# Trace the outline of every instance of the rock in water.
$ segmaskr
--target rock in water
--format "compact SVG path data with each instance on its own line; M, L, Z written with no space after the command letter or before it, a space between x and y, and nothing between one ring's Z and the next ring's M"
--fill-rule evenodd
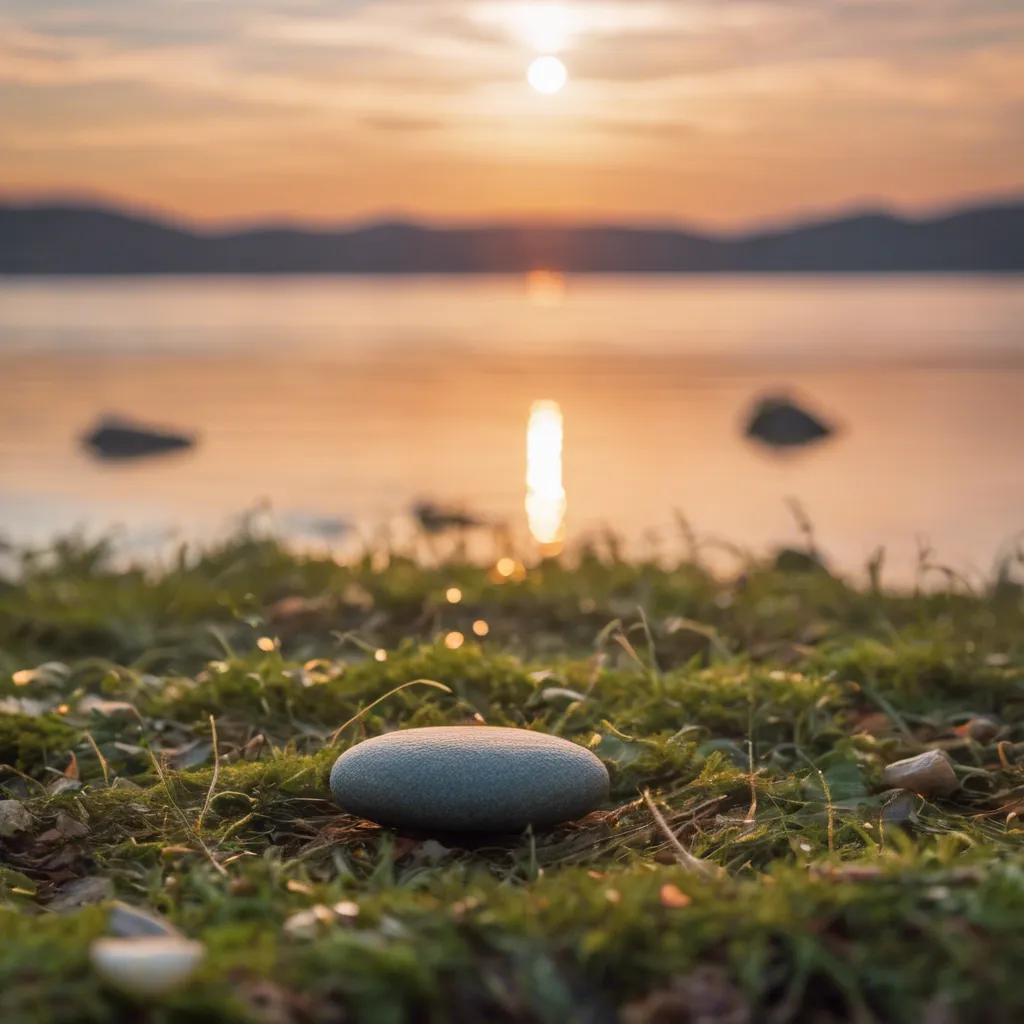
M111 460L133 460L193 448L197 442L193 436L151 428L113 417L106 417L101 423L82 439L83 443L96 457Z
M831 437L835 429L785 396L770 396L761 400L755 407L746 426L746 436L772 449L781 450L798 448L814 444Z
M453 832L517 832L530 825L540 829L583 816L596 809L608 797L609 779L606 768L593 753L568 741L542 733L518 729L468 726L411 729L387 734L356 744L337 759L329 780L334 797L344 810L384 825L402 829Z

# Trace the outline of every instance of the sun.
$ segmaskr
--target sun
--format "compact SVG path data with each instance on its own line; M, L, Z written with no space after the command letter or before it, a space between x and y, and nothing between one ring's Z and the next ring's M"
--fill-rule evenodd
M557 57L549 55L537 58L530 66L527 75L528 82L536 92L546 95L553 95L561 91L568 82L568 72L564 63Z

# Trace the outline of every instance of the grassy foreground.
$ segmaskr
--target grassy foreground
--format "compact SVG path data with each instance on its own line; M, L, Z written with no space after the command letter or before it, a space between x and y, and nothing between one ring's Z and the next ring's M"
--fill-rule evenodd
M158 571L114 568L106 549L69 541L44 554L13 554L0 594L0 799L19 801L32 820L0 831L0 1021L357 1021L747 1024L751 1022L1014 1021L1024 1018L1024 860L1018 815L1024 808L1024 606L1020 589L1005 579L976 594L951 578L915 596L852 588L800 557L757 565L724 582L692 562L668 569L619 561L613 551L586 551L574 566L476 568L454 554L436 569L381 555L350 566L290 554L269 540L245 537ZM350 743L391 728L474 721L544 730L591 747L610 768L614 793L607 809L555 832L464 844L447 837L399 837L338 812L325 784L332 760ZM171 997L139 1004L107 988L89 966L89 942L106 933L110 897L158 910L208 950L196 979ZM954 758L961 790L938 802L883 791L886 763L938 746ZM328 745L338 727L396 686L425 678L448 687L409 686L376 705Z

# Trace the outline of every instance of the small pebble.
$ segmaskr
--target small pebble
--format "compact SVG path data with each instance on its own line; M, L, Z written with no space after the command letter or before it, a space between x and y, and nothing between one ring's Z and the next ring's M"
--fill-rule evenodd
M987 743L996 738L1001 731L1001 724L992 718L985 716L979 716L971 719L956 729L956 733L979 743Z
M883 775L885 781L890 787L912 791L926 797L943 796L951 794L960 787L948 755L940 750L933 750L890 764L885 769Z
M0 838L10 838L19 833L30 831L33 827L34 822L32 817L22 803L16 800L0 800Z
M344 810L393 828L443 832L518 832L530 825L540 829L585 816L608 798L609 776L601 760L583 747L547 734L521 729L455 726L404 730L383 735L353 746L338 758L331 775L331 787L335 798Z

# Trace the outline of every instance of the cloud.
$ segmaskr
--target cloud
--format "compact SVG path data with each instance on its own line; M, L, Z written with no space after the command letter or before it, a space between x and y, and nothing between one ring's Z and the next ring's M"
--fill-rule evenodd
M329 178L342 160L352 196L334 199L331 213L363 203L389 207L402 170L423 210L455 201L557 205L575 193L554 183L551 167L586 168L603 182L623 175L622 209L663 201L672 191L657 184L675 166L694 176L703 193L680 195L678 213L688 215L703 202L717 216L781 201L789 179L793 203L814 188L845 202L857 167L867 191L891 190L901 201L951 187L975 192L1024 182L1024 5L1015 0L302 0L5 0L0 18L0 189L33 180L75 183L76 153L90 153L90 173L101 179L105 151L109 152L109 181L159 202L170 178L255 176L237 195L264 196L261 169L272 168L280 189L308 174ZM526 89L522 77L532 54L557 49L571 70L572 86L555 102L541 100ZM725 180L743 197L731 205L720 194ZM514 175L523 185L515 195L497 194ZM433 175L417 174L417 161L429 161Z

